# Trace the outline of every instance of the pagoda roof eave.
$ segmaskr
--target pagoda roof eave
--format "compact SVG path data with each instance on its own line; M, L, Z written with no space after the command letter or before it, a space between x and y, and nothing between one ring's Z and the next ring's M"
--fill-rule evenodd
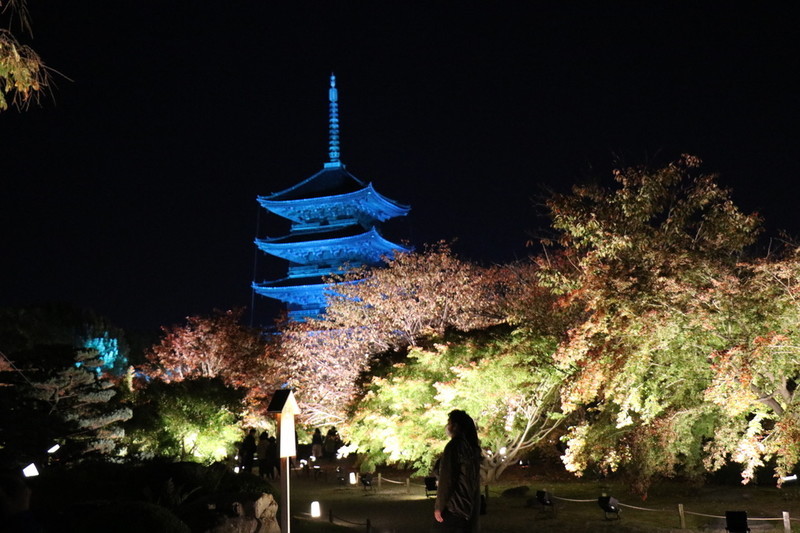
M307 198L280 200L282 199L271 199L276 195L266 196L258 196L257 200L261 206L277 215L296 222L303 222L307 217L301 216L303 212L313 211L328 205L339 205L354 204L363 212L368 212L374 215L377 220L384 221L395 217L407 215L411 207L394 201L376 191L371 182L358 190L347 193Z
M300 264L308 264L315 261L328 260L332 258L342 259L359 260L367 259L372 263L379 261L381 257L397 251L404 253L412 251L405 247L387 240L373 227L368 231L352 236L308 241L285 243L256 239L255 243L262 252ZM344 257L343 251L350 250L348 257ZM311 255L315 258L310 260Z
M276 286L270 286L269 283L254 283L251 285L256 294L281 301L290 304L301 305L317 304L321 306L325 305L326 301L326 292L330 290L329 284L321 283L302 285Z
M324 179L326 175L336 173L338 177L347 181L348 179L353 182L359 187L364 187L365 183L344 169L344 165L333 168L324 168L306 179L290 187L263 197L267 199L278 200L282 197L287 196L291 196L308 187L315 181ZM290 198L284 201L292 201Z

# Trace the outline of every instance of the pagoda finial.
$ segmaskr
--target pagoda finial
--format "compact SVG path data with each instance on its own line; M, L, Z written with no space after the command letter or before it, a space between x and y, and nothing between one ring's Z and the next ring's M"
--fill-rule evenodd
M336 81L335 74L332 73L330 77L329 100L329 162L324 165L327 168L341 167L340 157L339 134L338 103L338 92L336 88Z

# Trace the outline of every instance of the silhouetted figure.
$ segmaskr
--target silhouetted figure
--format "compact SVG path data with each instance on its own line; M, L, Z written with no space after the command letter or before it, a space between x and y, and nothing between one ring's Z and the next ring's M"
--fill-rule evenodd
M242 443L240 450L240 465L242 471L252 472L254 464L254 457L257 449L256 438L256 429L250 429L248 434Z
M446 430L451 439L446 446L440 459L439 468L437 494L434 511L434 532L469 533L478 532L481 497L480 490L480 467L482 459L481 450L474 421L465 411L455 410L449 414Z
M323 437L319 428L316 428L312 437L312 456L318 459L321 459L323 455Z
M268 457L269 449L269 433L265 431L260 434L256 450L256 456L258 461L259 471L259 477L266 477L269 461Z
M268 459L267 470L267 477L272 480L273 480L280 476L280 451L278 443L275 437L269 437L269 441L267 455Z
M336 457L336 452L341 446L341 441L339 437L338 433L335 427L331 427L328 431L325 438L324 443L324 456L330 459Z

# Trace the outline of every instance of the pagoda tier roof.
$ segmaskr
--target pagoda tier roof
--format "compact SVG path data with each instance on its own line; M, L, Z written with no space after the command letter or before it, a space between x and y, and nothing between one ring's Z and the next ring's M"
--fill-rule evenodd
M364 233L367 228L355 224L344 227L331 227L324 226L302 231L293 231L286 235L275 237L267 237L260 240L266 243L299 243L309 241L315 241L336 239L354 236Z
M406 252L411 250L391 242L382 237L374 227L369 230L355 235L291 242L277 240L257 239L255 242L260 250L271 255L302 265L321 264L363 263L371 265L380 263L383 256L391 256L395 251Z
M262 197L266 199L276 201L295 200L345 194L362 189L366 184L347 171L343 165L332 167L327 167L301 182L284 190Z
M394 217L406 215L409 211L409 207L398 203L382 195L375 190L373 185L370 183L350 192L320 196L293 198L275 198L276 195L268 196L259 196L258 201L261 206L279 216L300 224L306 224L321 220L334 221L338 219L373 220L385 221Z
M310 278L306 280L290 280L294 282L305 281L305 284L286 284L289 280L279 280L275 282L257 283L253 283L252 287L257 294L278 300L288 304L300 306L305 308L314 307L324 308L327 304L326 299L326 289L329 285L320 281L320 278Z

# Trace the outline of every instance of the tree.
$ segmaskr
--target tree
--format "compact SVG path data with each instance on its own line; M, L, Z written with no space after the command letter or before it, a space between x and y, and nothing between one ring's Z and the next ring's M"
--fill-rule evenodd
M0 111L8 109L9 102L20 108L27 106L30 101L38 96L48 85L47 69L38 54L28 46L21 43L10 30L2 28L0 32ZM24 32L32 35L27 9L24 0L8 0L4 2L0 1L0 8L4 14L8 13L12 23L16 19Z
M112 401L117 392L112 381L97 373L96 368L103 363L95 350L76 350L67 346L38 347L34 354L15 362L18 371L7 373L2 377L9 386L0 388L3 417L0 444L23 457L39 460L54 443L62 445L57 457L64 461L76 460L95 455L113 455L124 432L121 423L133 416L131 410ZM63 362L66 354L71 354L71 361Z
M556 344L554 339L532 337L520 331L509 331L505 327L503 331L477 332L444 342L431 349L413 348L405 360L390 367L384 374L373 377L368 386L368 392L358 404L345 430L353 448L364 454L368 464L412 462L419 471L428 471L446 443L444 425L451 409L464 409L475 418L486 454L483 469L486 482L496 481L506 468L539 444L558 427L563 418L558 412L558 391L564 374L552 364L551 356Z
M289 386L297 390L298 401L302 404L302 419L309 425L318 426L328 424L337 425L345 421L347 406L358 396L360 376L367 371L372 354L358 331L353 328L324 329L327 325L324 321L310 320L304 323L290 323L285 326L277 342L276 357L268 359L267 375L274 376L277 387Z
M705 392L707 400L723 412L725 417L713 440L707 444L706 468L716 470L729 459L741 464L743 484L753 479L756 469L774 460L774 473L779 485L800 461L800 414L797 409L797 387L800 376L800 337L798 333L800 314L798 299L800 292L800 249L794 248L785 257L764 259L747 266L746 273L737 285L724 293L727 297L725 304L736 309L731 321L723 326L731 330L730 324L743 323L746 327L735 328L738 334L725 348L709 354L713 380Z
M653 475L697 474L702 470L703 446L720 422L718 410L704 400L704 390L711 384L712 374L707 357L728 342L710 323L722 324L731 309L717 307L716 290L738 279L737 263L746 247L754 242L760 223L758 216L742 214L731 201L729 192L716 184L716 176L698 173L699 159L687 156L660 169L634 168L614 172L617 188L609 189L593 186L574 188L572 194L555 196L549 203L555 228L561 232L562 259L553 265L542 259L541 280L562 295L561 306L572 307L580 314L556 352L556 363L575 372L561 393L564 413L583 414L583 421L570 428L564 460L568 469L579 474L593 464L603 472L623 467L634 477L634 487L645 493Z
M151 381L145 389L138 391L134 415L128 424L128 436L126 440L131 454L141 457L158 456L184 461L188 460L206 463L222 460L235 450L234 443L241 437L240 422L245 391L227 386L220 378L200 377L172 382Z
M0 308L0 346L12 359L23 357L25 353L34 353L39 347L54 346L71 346L77 349L95 349L103 361L97 371L115 376L121 376L127 368L130 349L128 345L125 332L91 310L76 308L69 305L52 303L42 305L6 308Z
M442 335L448 329L463 331L486 327L501 322L494 312L495 294L484 278L485 270L454 255L445 243L441 242L427 248L421 253L399 253L382 268L370 269L355 269L332 281L339 283L331 287L331 295L324 319L327 329L356 329L372 352L381 352L389 349L413 345L423 338Z
M264 352L264 344L261 340L259 332L241 325L240 320L244 309L217 311L210 317L188 316L185 324L162 327L164 334L160 342L152 347L145 357L152 364L152 375L168 382L200 377L212 378L218 376L230 385L240 386L248 382Z
M495 293L490 279L483 275L488 271L454 256L446 245L440 243L420 253L399 254L386 262L385 268L355 270L332 280L330 301L325 316L302 323L290 323L283 329L279 343L279 359L273 361L273 373L298 391L298 400L302 403L305 421L318 425L328 423L340 424L346 417L346 408L359 394L360 379L375 359L438 336L450 329L463 331L498 323L502 320L495 312Z

